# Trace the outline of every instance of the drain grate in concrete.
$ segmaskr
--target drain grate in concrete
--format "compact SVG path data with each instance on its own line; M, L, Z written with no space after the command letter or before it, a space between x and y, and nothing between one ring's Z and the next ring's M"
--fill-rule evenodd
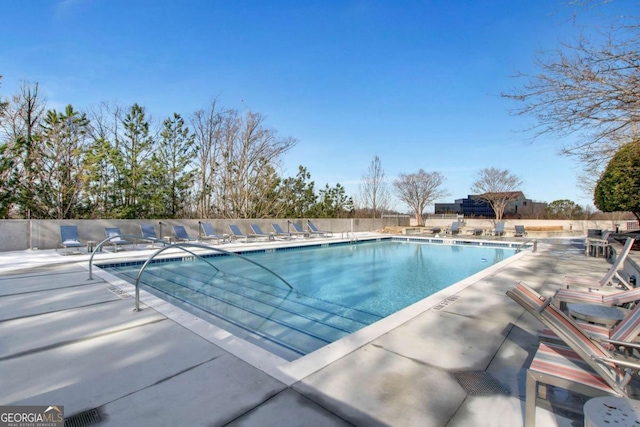
M507 395L510 393L504 387L489 374L484 371L461 371L457 372L450 372L458 382L469 395L476 396L482 396L500 394Z
M126 291L122 290L116 286L112 285L108 287L108 290L112 292L122 299L128 298L132 297Z
M88 426L99 423L102 420L97 409L92 409L77 414L67 418L64 421L64 427L83 427Z

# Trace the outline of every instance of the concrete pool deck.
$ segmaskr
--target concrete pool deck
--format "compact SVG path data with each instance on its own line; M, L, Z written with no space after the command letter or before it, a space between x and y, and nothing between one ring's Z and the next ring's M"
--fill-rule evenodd
M333 347L281 366L277 360L260 361L263 355L260 351L243 359L236 354L237 340L183 313L180 318L167 315L149 299L142 300L148 306L140 312L133 312L134 302L128 293L101 274L88 281L87 255L62 256L54 251L25 251L0 253L0 374L1 382L0 405L63 405L66 418L93 409L101 417L100 426L144 425L271 426L361 426L380 425L417 426L522 426L525 391L525 372L537 347L537 333L543 326L504 294L521 279L544 294L549 294L559 287L565 274L593 274L596 278L611 266L604 259L585 257L582 238L540 241L536 254L526 250L459 288L435 296L434 304L414 308L415 312L387 331L377 335L375 327L346 351L338 354ZM538 408L537 420L540 426L570 426L579 423L582 417ZM97 254L96 260L131 257L147 251ZM483 385L478 395L468 387L469 380Z

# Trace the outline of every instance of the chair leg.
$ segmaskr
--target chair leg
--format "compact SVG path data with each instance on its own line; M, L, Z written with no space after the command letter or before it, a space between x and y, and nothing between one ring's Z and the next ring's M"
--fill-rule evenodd
M527 369L526 378L526 385L525 408L525 420L524 427L535 427L535 421L536 409L538 394L538 382L533 374Z

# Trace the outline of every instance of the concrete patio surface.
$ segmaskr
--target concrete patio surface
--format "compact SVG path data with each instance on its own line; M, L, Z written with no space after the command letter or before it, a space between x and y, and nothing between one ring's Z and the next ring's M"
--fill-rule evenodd
M256 364L262 353L257 352L244 358L230 350L235 344L232 337L228 347L209 337L207 326L189 327L192 315L173 318L149 303L141 312L133 311L135 301L105 274L88 281L87 255L64 256L54 251L25 251L0 253L0 405L63 405L66 418L93 409L101 417L100 426L348 426L515 426L523 424L526 370L537 347L537 333L543 326L504 294L521 279L545 295L560 287L564 275L573 273L601 275L611 266L605 259L584 257L583 239L569 238L540 241L537 252L525 251L506 260L487 273L474 276L469 283L429 298L438 303L413 308L412 316L377 336L375 326L366 332L370 338L349 351L315 366L311 361L321 358L313 354L275 368L272 360ZM582 426L582 416L538 407L537 425L554 426ZM464 386L460 378L480 378L485 390L479 393ZM96 259L129 257L137 251L97 254ZM574 396L565 394L564 399L580 401Z

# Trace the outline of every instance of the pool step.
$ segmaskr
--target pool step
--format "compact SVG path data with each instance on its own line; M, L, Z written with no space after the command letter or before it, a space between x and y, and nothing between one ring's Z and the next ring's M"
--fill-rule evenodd
M147 268L141 279L142 283L170 296L214 315L236 326L258 335L264 339L283 347L300 355L306 354L328 344L380 319L379 316L309 297L300 295L281 284L267 284L221 272L213 273L211 268L195 264L191 265L187 268L165 264L158 264ZM134 282L140 267L119 267L113 272Z

